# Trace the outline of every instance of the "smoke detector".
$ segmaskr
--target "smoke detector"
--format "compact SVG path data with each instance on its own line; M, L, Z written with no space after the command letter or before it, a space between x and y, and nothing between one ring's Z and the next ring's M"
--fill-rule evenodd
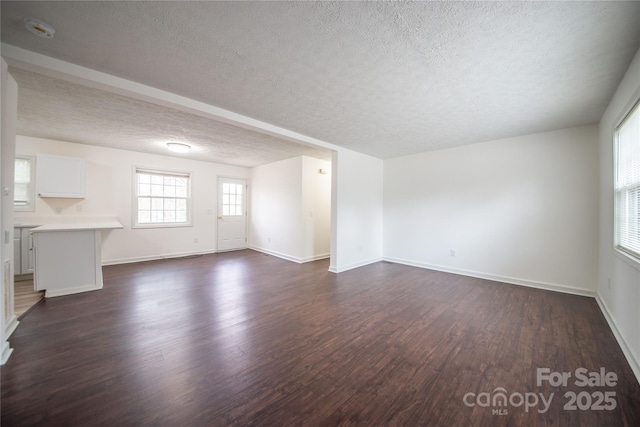
M33 18L25 18L24 23L27 30L36 35L40 37L47 38L53 38L55 33L55 29L50 25L43 21Z

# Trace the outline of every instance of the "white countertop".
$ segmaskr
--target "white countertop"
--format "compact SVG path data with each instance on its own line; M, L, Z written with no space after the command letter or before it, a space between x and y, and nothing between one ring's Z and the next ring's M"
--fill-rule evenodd
M69 223L49 224L36 227L31 230L31 232L40 232L63 231L92 230L119 229L125 228L119 221L106 221L104 222L88 222L84 223L80 222L76 223Z

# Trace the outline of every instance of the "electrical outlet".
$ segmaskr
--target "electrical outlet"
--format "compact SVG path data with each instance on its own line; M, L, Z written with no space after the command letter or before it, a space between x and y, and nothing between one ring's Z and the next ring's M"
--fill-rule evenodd
M452 249L450 251L450 255L451 257L455 257L456 255L456 250Z

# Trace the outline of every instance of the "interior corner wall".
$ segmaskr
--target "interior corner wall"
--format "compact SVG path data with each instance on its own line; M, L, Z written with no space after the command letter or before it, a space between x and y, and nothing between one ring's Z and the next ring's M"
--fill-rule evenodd
M626 261L623 256L618 256L614 248L614 157L614 129L636 102L640 101L640 51L638 51L600 122L600 201L599 248L598 301L636 376L640 382L640 309L640 269Z
M249 232L249 247L253 249L297 262L301 262L302 256L301 240L302 220L301 212L302 206L302 157L297 157L251 168L250 203Z
M382 257L383 207L383 190L384 162L379 159L345 149L333 153L332 172L332 234L330 271L337 273L380 261Z
M249 248L300 263L329 257L330 237L331 180L330 170L332 166L329 162L305 156L301 156L251 168L251 172L249 234ZM327 174L320 174L319 169L327 170Z
M52 140L18 136L16 153L22 155L49 154L84 158L86 162L86 198L79 199L36 198L35 212L20 212L16 214L16 221L27 223L73 222L84 219L116 218L124 225L124 229L103 231L102 264L113 264L215 252L217 251L217 176L249 178L249 169L245 168L187 159ZM186 227L152 228L132 228L132 187L133 171L135 166L161 170L172 170L190 172L192 177L192 226Z
M384 254L386 260L511 283L594 296L596 287L598 196L596 190L598 175L597 153L598 135L596 124L481 143L393 159L385 160L384 213Z
M328 258L330 254L331 222L331 162L302 155L302 207L301 258L305 261Z

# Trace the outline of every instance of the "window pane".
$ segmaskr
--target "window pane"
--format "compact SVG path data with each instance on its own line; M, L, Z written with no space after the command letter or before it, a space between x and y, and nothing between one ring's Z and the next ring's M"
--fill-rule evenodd
M163 221L166 222L175 222L175 211L164 210L164 216Z
M158 223L163 222L163 212L161 211L151 211L151 222L154 223Z
M175 196L176 188L175 186L165 186L164 189L164 195L167 197L173 197Z
M24 204L28 202L29 198L28 193L29 187L28 183L17 183L15 184L14 193L14 202L16 202Z
M185 212L180 211L176 212L176 221L179 222L186 222L187 220L187 213Z
M163 210L164 206L163 204L164 200L160 198L152 198L151 201L151 209L154 210Z
M164 195L163 186L161 185L156 185L152 184L151 187L151 195L154 196L162 196Z
M231 202L229 202L230 198L230 196L225 194L224 196L223 194L223 202L221 202L225 205L227 205Z
M151 184L153 184L162 185L164 182L164 177L161 175L151 175Z
M230 215L229 211L229 207L228 205L224 205L223 208L223 216L227 216Z
M150 221L150 212L148 211L139 211L138 214L138 222L141 223L149 223Z
M184 199L177 199L176 202L176 210L186 211L187 209L187 201Z
M178 197L188 197L187 187L176 187L176 191L175 196Z
M138 174L138 183L147 184L149 184L151 181L151 176L147 174L139 173Z
M229 193L229 184L227 183L223 183L223 194Z
M146 196L151 194L151 192L150 185L148 184L141 183L138 187L138 195L142 196Z
M165 211L169 210L174 211L176 206L175 199L164 199L164 209Z
M16 158L15 161L15 183L29 183L31 178L30 163L29 159L20 159Z
M138 200L138 209L141 210L150 210L151 208L151 199L146 197L139 197Z
M240 195L242 194L242 185L240 184L236 184L236 193Z

